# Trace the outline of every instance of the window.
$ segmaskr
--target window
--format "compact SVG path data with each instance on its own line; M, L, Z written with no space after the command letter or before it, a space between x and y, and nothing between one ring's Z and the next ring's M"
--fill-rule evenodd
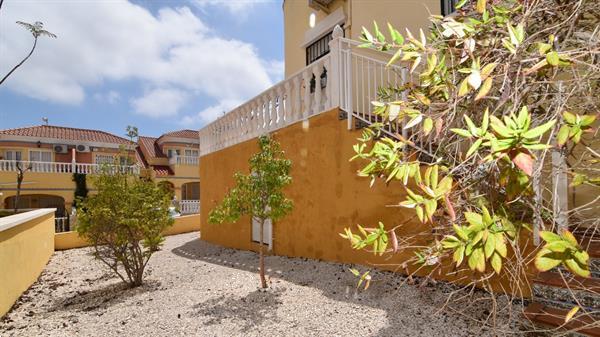
M314 62L324 56L328 54L330 50L329 47L329 42L332 40L333 30L327 34L311 44L306 48L306 66Z
M459 0L441 0L441 14L444 16L448 15L454 12L455 11L455 7L457 4Z
M52 160L52 154L50 151L46 151L30 150L29 153L29 159L30 161L39 162L51 162Z
M192 157L197 157L199 156L199 152L198 150L186 149L185 152L185 156Z
M114 159L112 155L96 154L95 159L96 164L112 164L114 163Z
M8 150L6 151L5 152L5 159L8 160L18 161L22 160L22 151Z
M181 199L184 200L199 200L200 198L200 187L199 182L192 182L190 183L186 183L181 186Z
M167 152L169 158L173 158L173 157L181 155L180 154L180 150L178 149L168 149Z

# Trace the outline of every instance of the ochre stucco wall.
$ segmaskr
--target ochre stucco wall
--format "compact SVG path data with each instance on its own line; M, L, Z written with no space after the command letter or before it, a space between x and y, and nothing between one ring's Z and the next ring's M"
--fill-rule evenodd
M23 292L27 290L31 284L35 282L47 263L54 250L53 240L54 232L54 212L50 212L6 230L0 231L0 318L8 311ZM7 221L14 216L10 216L3 219Z
M360 135L360 130L347 131L347 120L338 120L338 110L335 109L303 122L296 123L272 134L292 162L291 174L294 182L286 189L286 195L294 201L294 210L285 218L274 224L273 233L273 253L277 255L318 259L346 263L357 263L400 272L400 265L414 255L412 250L408 249L392 256L376 257L371 253L353 250L348 241L339 236L345 227L351 227L356 232L355 225L360 224L369 227L377 226L380 220L388 228L402 224L396 232L401 241L420 233L419 239L411 244L427 245L434 240L430 225L419 224L412 210L390 206L404 200L403 189L396 181L387 186L381 180L377 180L372 188L369 187L369 179L358 177L356 173L363 163L348 161L354 154L352 147ZM251 222L249 217L243 217L236 223L214 225L207 222L208 213L234 184L233 177L234 171L248 172L248 157L257 151L256 139L246 142L200 157L201 200L200 229L202 240L228 247L247 250L257 250L257 244L251 242ZM454 272L451 261L445 261L441 270L433 276L438 279L457 280L462 283L468 283L476 274L469 271ZM510 292L516 292L506 281L502 279L502 286ZM423 267L418 273L423 276L431 271ZM521 285L524 296L529 296L529 290ZM417 268L409 264L409 270L413 271Z
M170 227L163 231L163 235L167 236L190 232L199 230L200 226L200 214L194 214L192 215L188 215L175 218L174 224ZM54 236L54 244L55 250L63 250L84 247L90 246L90 243L80 237L76 231L69 231L71 232L56 233Z

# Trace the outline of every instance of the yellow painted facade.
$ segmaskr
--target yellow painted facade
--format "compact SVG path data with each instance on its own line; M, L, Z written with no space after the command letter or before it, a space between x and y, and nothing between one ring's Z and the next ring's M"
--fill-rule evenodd
M407 28L416 33L421 28L425 29L429 27L428 18L429 14L440 14L441 9L440 0L334 0L328 7L328 12L309 7L307 0L285 0L283 5L284 21L285 78L289 77L306 66L306 45L312 41L306 39L307 32L311 30L309 23L309 16L314 12L316 19L314 28L319 29L319 24L325 21L328 15L341 8L345 17L343 24L345 37L355 40L359 40L362 27L372 28L374 19L387 32L387 22L391 22L401 33ZM334 27L329 27L325 30L331 31Z
M200 229L200 214L195 214L193 215L189 215L176 217L173 225L165 230L162 234L167 236L196 231ZM62 250L85 247L89 246L90 244L82 238L74 230L69 232L57 233L54 236L54 250Z
M53 240L54 232L54 209L38 210L26 213L0 218L0 317L10 310L12 306L19 297L25 291L35 282L47 263L54 250ZM32 214L36 216L32 218L8 228L3 226L12 223L16 223L14 219L28 217Z

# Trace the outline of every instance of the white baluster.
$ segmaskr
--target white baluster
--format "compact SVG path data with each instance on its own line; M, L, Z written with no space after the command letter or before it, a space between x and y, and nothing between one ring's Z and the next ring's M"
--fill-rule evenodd
M322 92L321 83L321 76L323 72L323 64L320 62L316 62L312 68L312 73L314 76L315 80L314 103L313 114L317 114L321 112L321 90Z
M312 74L309 69L305 69L303 72L304 94L303 101L304 99L303 106L304 104L303 118L305 119L309 117L310 116L311 108L311 99L310 86L311 76Z
M296 75L293 79L292 81L293 85L293 105L291 113L292 118L295 120L301 118L296 118L296 116L301 116L302 112L301 107L301 93L302 95L301 86L301 80L300 76Z
M281 99L280 103L283 108L283 115L285 122L285 124L289 124L291 121L291 85L290 81L286 81L284 85L284 93L281 97Z

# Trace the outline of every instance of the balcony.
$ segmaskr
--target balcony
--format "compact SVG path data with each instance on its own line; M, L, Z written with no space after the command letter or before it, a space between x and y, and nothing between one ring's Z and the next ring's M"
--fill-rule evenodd
M386 65L391 55L362 48L358 48L359 42L343 38L343 32L338 25L332 35L332 39L329 43L330 53L314 62L303 69L207 125L199 131L200 145L200 156L214 152L277 130L334 108L338 108L346 113L350 130L355 120L368 124L380 121L380 117L374 114L371 102L377 99L379 88L391 86L398 87L405 83L408 72L405 68ZM400 119L395 123L386 126L382 131L392 135L407 132L401 128L406 121ZM403 94L393 93L389 99L396 100L401 98Z
M194 156L174 156L170 158L169 159L169 165L186 165L197 166L198 164L198 157Z
M44 173L71 173L92 174L96 174L101 172L103 168L107 168L110 172L117 172L135 174L140 174L140 167L137 165L126 165L122 166L118 165L105 165L97 164L77 163L55 162L18 161L12 160L0 160L0 172L16 172L20 168L29 172Z

